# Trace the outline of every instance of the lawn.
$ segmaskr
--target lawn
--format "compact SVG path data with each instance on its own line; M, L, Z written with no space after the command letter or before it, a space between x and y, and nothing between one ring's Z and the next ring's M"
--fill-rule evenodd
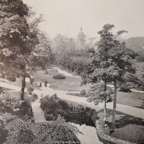
M51 86L51 88L59 90L68 91L80 91L84 89L87 91L88 89L89 91L90 85L80 86L81 80L81 78L73 77L66 76L66 79L59 80L55 79L53 79L53 76L59 74L56 70L52 69L48 69L48 75L46 75L44 71L37 71L34 75L36 81L40 81L38 80L45 81L43 80L47 79Z
M110 136L111 136L125 140L132 142L134 142L140 144L144 144L144 120L133 116L131 116L121 112L117 112L116 115L116 127L115 131L110 134ZM103 117L103 110L101 110L98 114L99 119L101 123L103 129L106 133L106 129L104 128ZM112 119L112 110L108 110L108 120L110 123L111 125Z
M130 106L139 108L144 109L144 102L143 104L144 100L144 93L133 92L129 93L122 92L118 92L117 101L119 104L127 105Z

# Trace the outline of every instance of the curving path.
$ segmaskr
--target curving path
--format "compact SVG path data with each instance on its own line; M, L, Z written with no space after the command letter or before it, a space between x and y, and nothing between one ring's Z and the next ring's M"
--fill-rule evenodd
M33 91L40 97L41 93L43 93L43 95L53 95L55 92L57 95L57 96L63 99L68 100L75 102L76 102L83 105L88 106L97 110L97 111L101 109L103 109L103 103L100 103L100 104L96 106L92 103L87 102L86 99L86 98L74 96L72 96L65 94L67 93L66 91L54 90L51 88L50 89L50 85L47 87L42 87L42 90L37 90ZM120 104L117 104L117 110L130 115L137 117L142 118L144 119L144 109L141 109L133 107ZM20 91L21 88L17 86L12 85L2 82L0 82L0 86L12 89L18 91ZM112 109L112 103L108 103L107 105L107 109L108 108Z

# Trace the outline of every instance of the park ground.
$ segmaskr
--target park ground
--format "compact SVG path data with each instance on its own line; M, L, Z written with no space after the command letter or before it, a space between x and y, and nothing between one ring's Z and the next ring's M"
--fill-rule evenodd
M144 136L143 138L144 132L144 116L140 114L143 112L144 106L143 102L144 100L144 93L135 92L127 93L122 92L118 92L117 103L118 103L118 110L116 120L116 128L117 128L115 132L111 134L112 136L126 140L138 143L139 141L143 142L144 140ZM79 92L84 89L87 91L90 89L91 85L88 85L80 86L81 78L77 76L77 77L71 75L67 75L66 73L66 79L60 80L53 79L54 74L55 75L62 71L52 68L50 68L47 75L45 71L40 70L33 74L35 78L35 79L38 83L41 79L42 83L45 79L47 79L49 84L50 84L50 88L56 91L58 90L67 92L70 91L75 92ZM21 80L19 79L15 82L3 81L6 83L16 86L20 86L21 84ZM15 92L11 90L9 90L9 94L13 97L15 97L19 98L19 91ZM108 117L110 123L111 121L112 110L108 109ZM101 109L98 114L100 121L102 121L103 117L103 113ZM77 97L73 96L68 96L75 99ZM34 88L38 90L39 90L39 87ZM27 84L27 88L29 86L28 82ZM128 109L125 108L129 105ZM6 92L9 89L5 89ZM49 91L46 92L49 93ZM139 115L136 114L139 113ZM140 117L138 116L141 115Z

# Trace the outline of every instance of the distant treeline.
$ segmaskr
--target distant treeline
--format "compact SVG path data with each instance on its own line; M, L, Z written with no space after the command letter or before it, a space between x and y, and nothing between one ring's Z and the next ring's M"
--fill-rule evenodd
M69 71L77 75L81 75L81 74L83 71L89 59L89 56L87 50L77 50L73 53L70 53L68 50L67 53L63 54L56 54L56 64Z
M127 47L133 50L138 53L139 56L137 58L138 61L143 62L144 62L144 37L133 37L129 38L122 41L125 41Z

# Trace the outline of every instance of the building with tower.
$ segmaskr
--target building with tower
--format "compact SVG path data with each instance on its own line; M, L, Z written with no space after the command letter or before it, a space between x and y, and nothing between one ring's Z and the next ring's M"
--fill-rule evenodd
M84 49L85 47L85 43L86 37L83 31L82 26L76 40L76 45L77 49Z

